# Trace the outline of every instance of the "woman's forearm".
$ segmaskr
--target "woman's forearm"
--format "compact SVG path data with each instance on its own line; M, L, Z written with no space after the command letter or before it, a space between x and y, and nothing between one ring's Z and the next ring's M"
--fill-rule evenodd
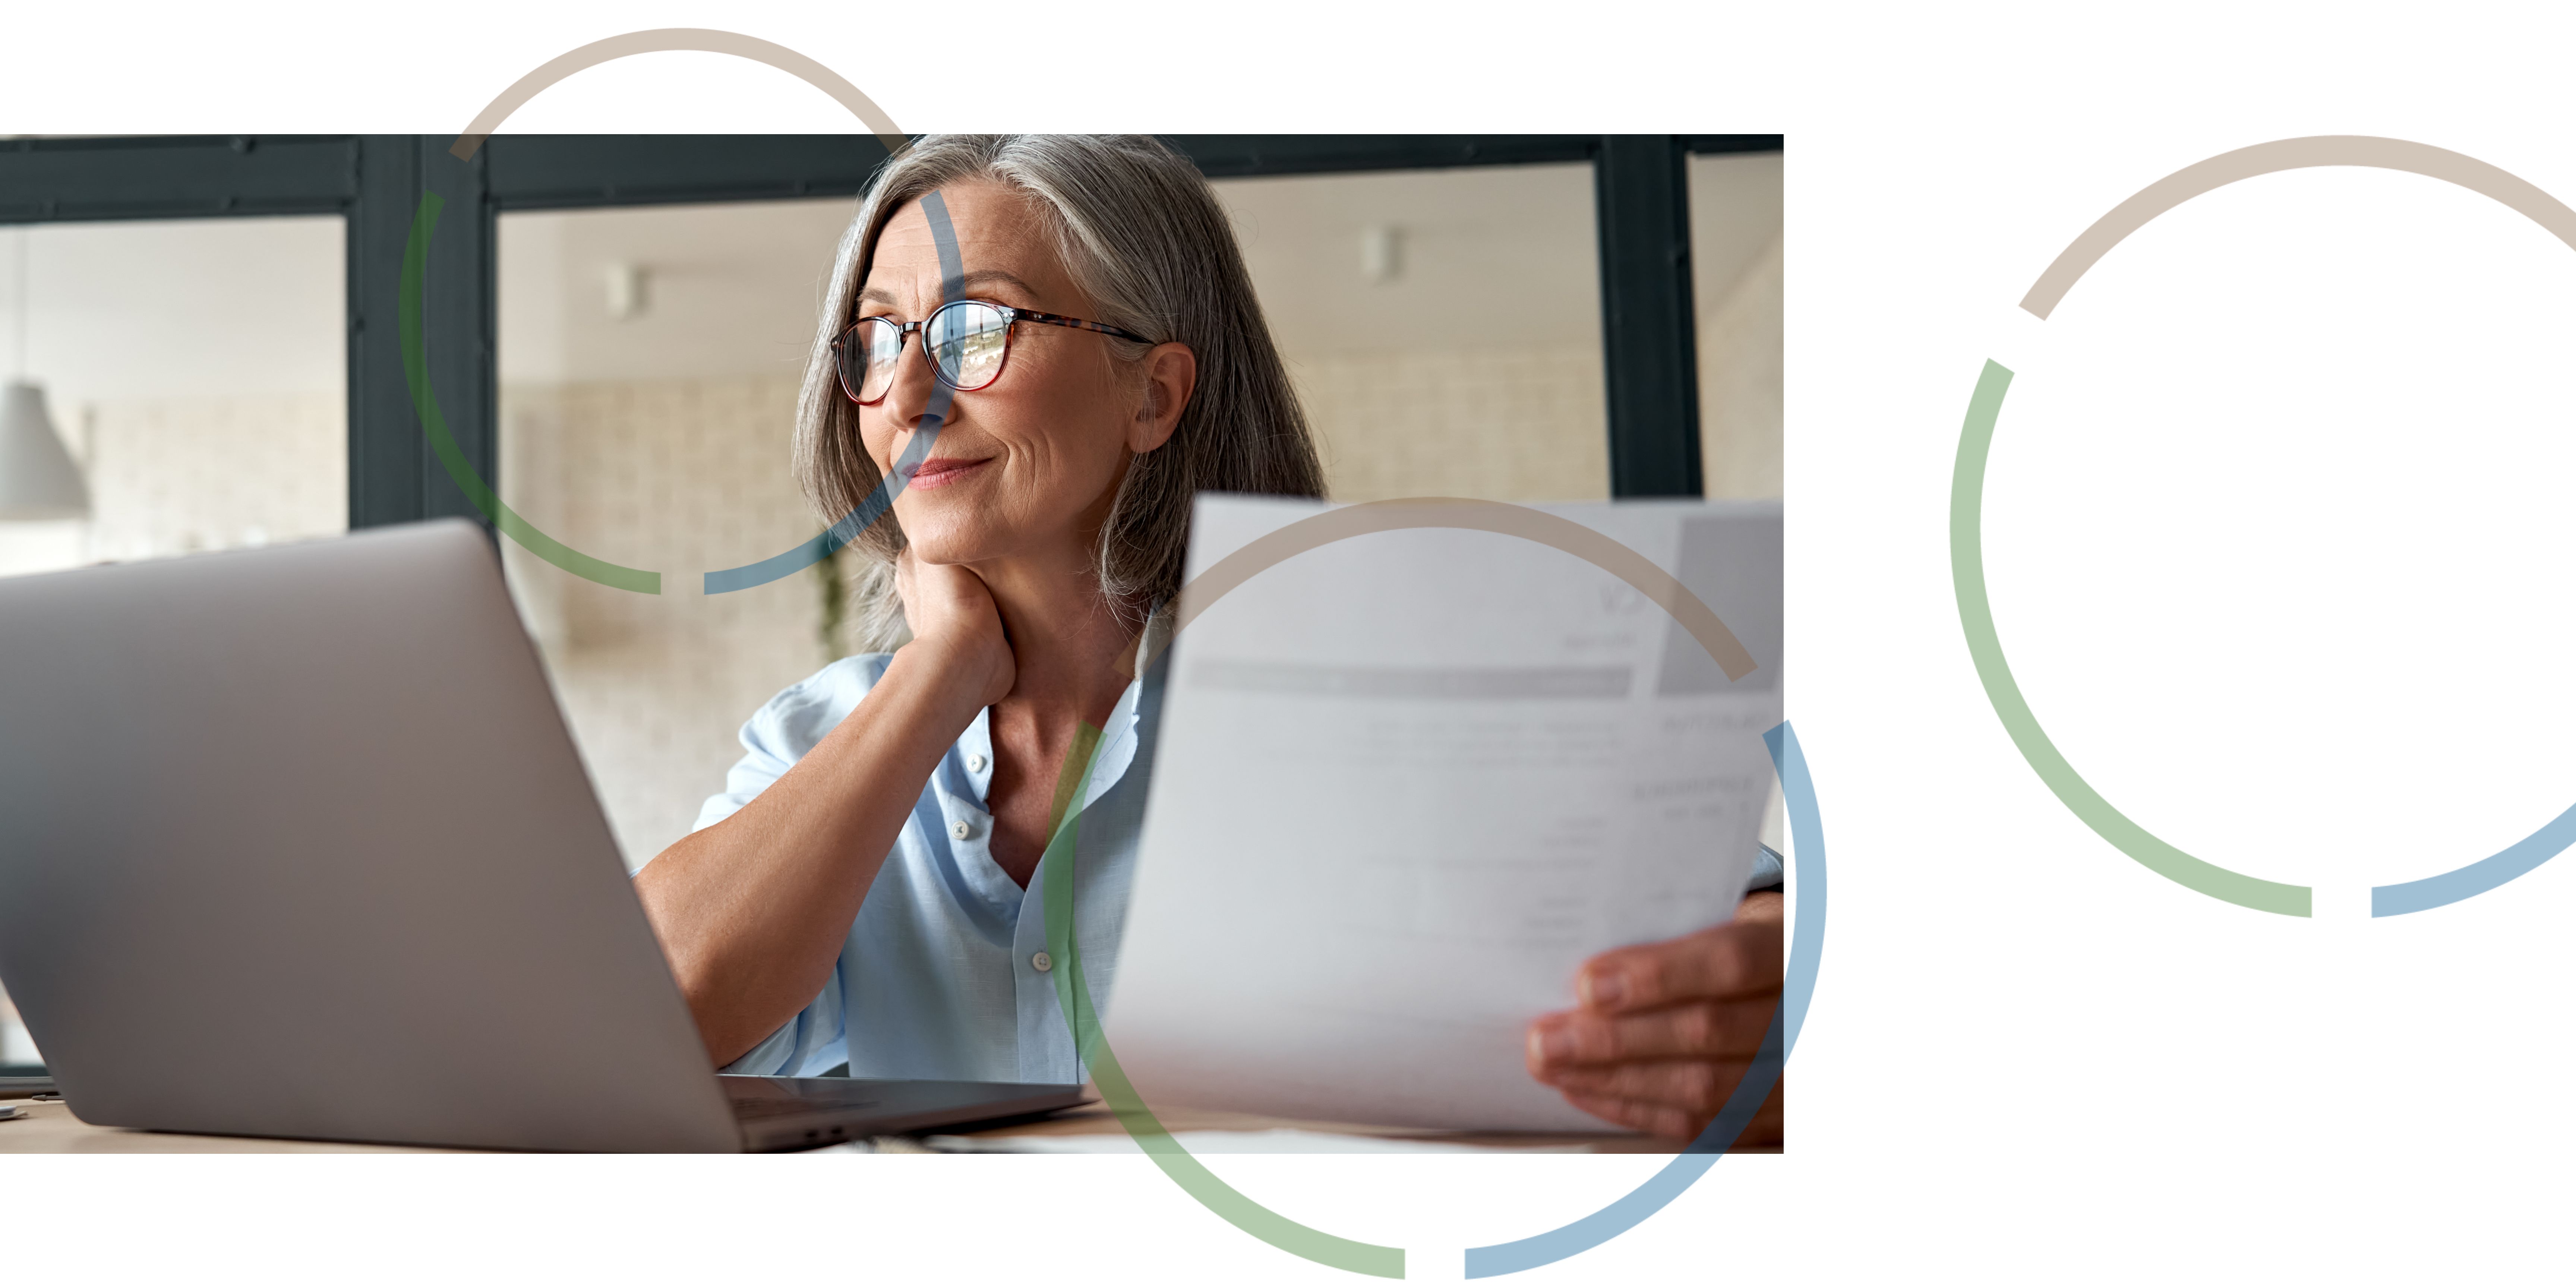
M721 1066L739 1057L808 1004L825 985L866 894L937 763L981 708L974 682L930 647L917 643L900 650L856 710L790 769L729 819L679 840L637 875L636 887L712 1058Z

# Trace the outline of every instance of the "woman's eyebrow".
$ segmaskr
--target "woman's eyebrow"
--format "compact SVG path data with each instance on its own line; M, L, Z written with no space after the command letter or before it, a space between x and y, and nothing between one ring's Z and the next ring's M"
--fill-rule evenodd
M1006 271L997 269L983 269L965 273L958 281L959 288L968 290L993 283L1001 283L1015 287L1025 295L1034 298L1036 293L1025 281Z
M1007 271L996 269L983 269L966 273L957 280L956 287L961 291L971 291L979 287L997 283L1015 287L1026 297L1035 299L1036 293L1026 282ZM862 290L855 301L858 305L879 304L891 308L900 304L891 293L880 287L869 287Z

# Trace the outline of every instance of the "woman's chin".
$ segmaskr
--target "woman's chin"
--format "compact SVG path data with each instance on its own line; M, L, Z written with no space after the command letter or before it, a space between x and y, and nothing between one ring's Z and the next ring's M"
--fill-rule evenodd
M904 524L907 545L913 558L921 563L946 566L987 562L1008 546L995 534L978 526L942 522L935 516L918 523L906 516Z

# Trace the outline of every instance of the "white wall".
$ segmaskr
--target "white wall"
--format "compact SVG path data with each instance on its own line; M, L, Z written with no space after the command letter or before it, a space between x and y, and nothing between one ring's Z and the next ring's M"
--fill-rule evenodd
M1691 157L1688 167L1693 247L1694 304L1698 347L1704 493L1712 497L1775 498L1783 495L1783 155L1773 153Z
M1331 494L1344 502L1432 494L1529 501L1597 499L1606 495L1608 469L1591 171L1581 164L1223 180L1214 185L1232 220L1273 332L1318 437ZM1373 228L1394 231L1397 270L1382 278L1364 272L1363 242Z

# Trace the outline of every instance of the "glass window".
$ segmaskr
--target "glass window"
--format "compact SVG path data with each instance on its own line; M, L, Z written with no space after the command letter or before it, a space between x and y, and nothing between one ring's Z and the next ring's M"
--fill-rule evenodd
M810 539L820 527L790 472L795 397L837 241L856 205L842 199L508 214L499 221L499 488L506 503L541 530L589 556L662 574L662 593L651 596L583 580L505 540L503 561L630 870L682 837L741 751L735 733L764 701L847 650L823 629L832 587L818 569L714 597L702 593L703 573L754 563Z
M1602 499L1609 487L1592 174L1589 165L1571 164L1223 180L1213 185L1233 220L1268 320L1317 434L1332 498L1341 502L1436 494L1523 501Z
M9 272L8 308L0 311L10 378L38 387L52 424L83 475L92 505L87 518L0 523L0 575L280 541L341 532L347 521L344 221L323 216L34 226L0 233L0 268Z
M269 543L340 533L347 523L344 223L338 216L40 225L0 231L0 356L11 383L34 387L18 406L40 406L89 501L85 516L0 520L0 576ZM14 1009L0 996L0 1075L38 1063L39 1057Z
M1776 498L1783 495L1782 408L1783 156L1777 152L1689 157L1688 173L1704 492L1718 498Z

